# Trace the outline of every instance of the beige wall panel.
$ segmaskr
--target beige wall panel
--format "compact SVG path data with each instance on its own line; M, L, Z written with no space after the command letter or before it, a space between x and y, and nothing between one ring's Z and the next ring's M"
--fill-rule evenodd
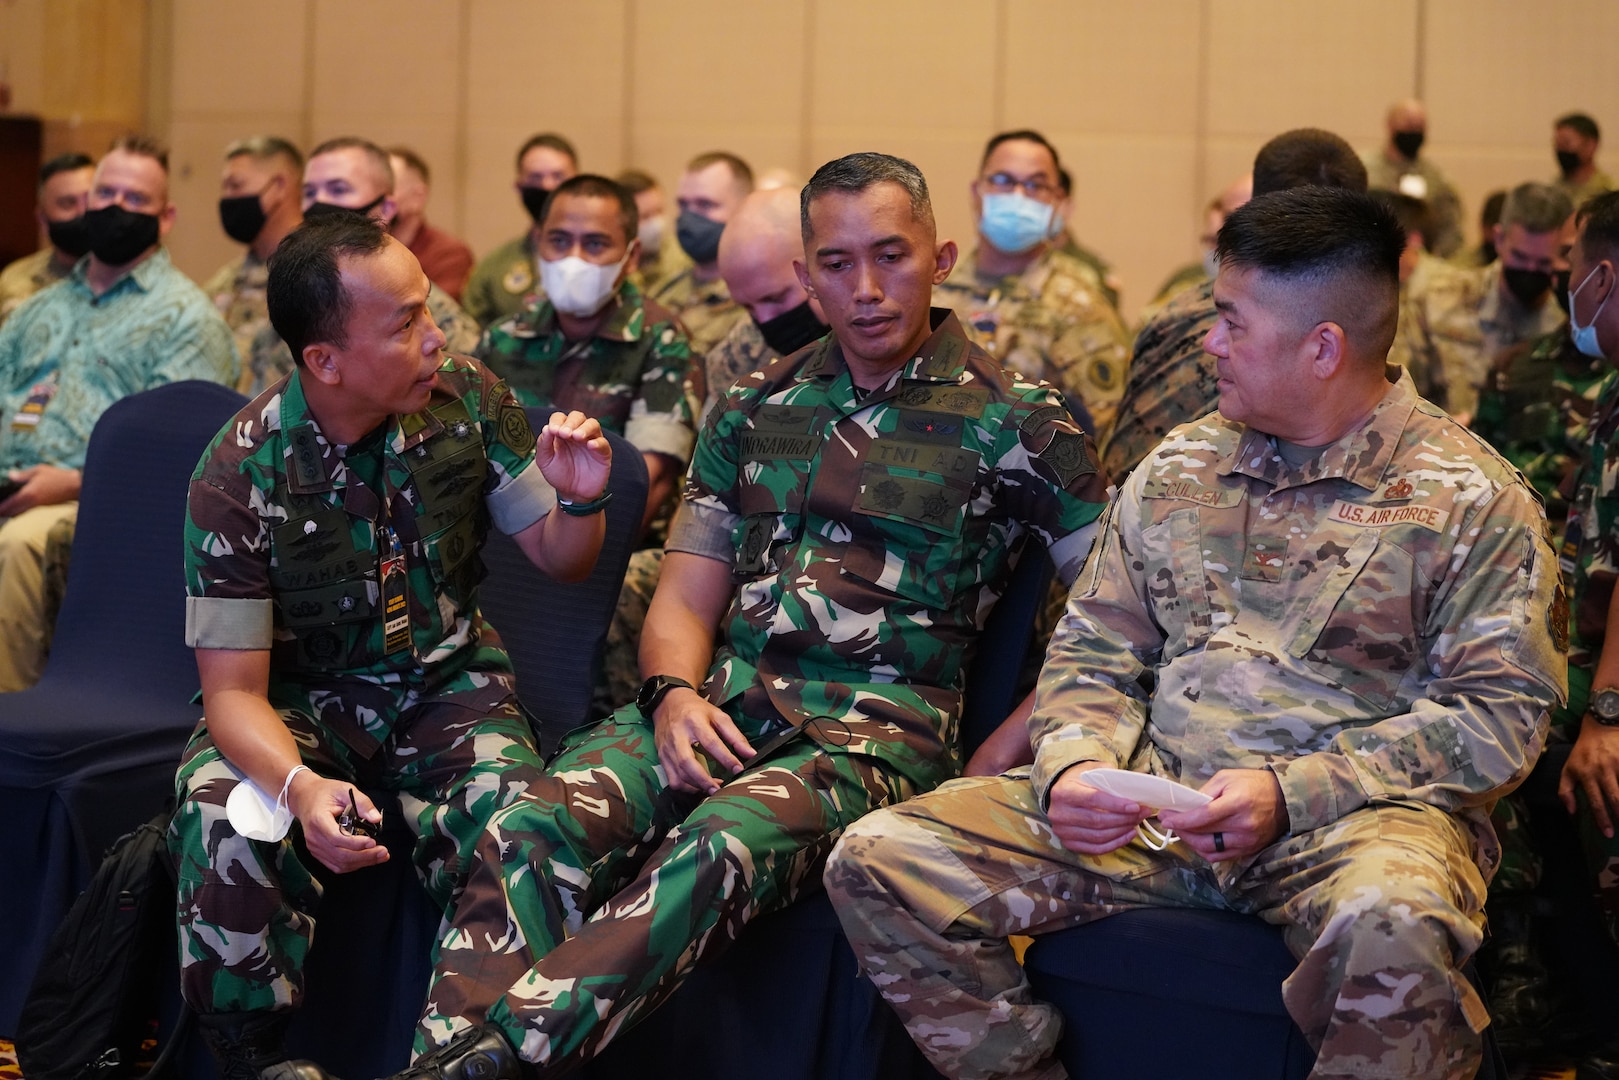
M1436 160L1455 184L1462 198L1466 237L1470 245L1478 240L1477 221L1484 201L1493 191L1507 189L1529 180L1546 181L1555 170L1555 163L1551 158L1548 135L1548 148L1470 148L1454 149L1443 158Z
M1619 80L1613 64L1613 43L1619 39L1619 5L1607 0L1530 4L1517 0L1428 0L1427 92L1435 151L1448 150L1451 144L1534 146L1542 157L1533 177L1556 171L1551 146L1553 119L1570 111L1590 112L1605 129L1619 132ZM1612 172L1619 156L1610 148L1607 169Z
M392 122L397 130L410 124L455 123L458 108L461 5L432 0L315 0L312 120L311 138L317 141L340 134L360 134L375 139L374 126Z
M247 133L285 131L298 120L294 113L244 113L225 118L175 118L167 137L170 143L171 199L177 207L177 219L167 241L175 265L200 282L242 249L223 234L218 219L219 180L224 146Z
M1201 4L1198 0L1156 0L1152 3L1121 4L1113 0L1017 0L1006 4L1005 91L1000 127L1145 135L1193 135L1197 125L1198 60ZM978 49L984 63L992 57L987 44Z
M525 228L527 218L512 188L514 152L531 135L544 131L560 132L576 145L585 170L611 173L619 167L624 144L626 0L594 0L586 4L549 0L470 0L468 42L472 62L466 72L465 189L461 218L465 238L481 254ZM447 221L443 194L434 190L435 214Z
M43 114L50 116L81 116L86 120L116 121L134 128L142 125L145 115L148 4L120 0L52 0L44 28L44 55L49 58L45 68Z
M1416 0L1355 0L1351 4L1327 0L1214 0L1210 3L1208 129L1211 135L1256 134L1266 138L1292 128L1309 126L1330 129L1353 142L1378 139L1387 104L1414 91L1416 63Z
M45 99L46 59L45 40L46 0L12 0L0 5L0 78L9 84L11 91L11 111L24 114L44 114Z
M640 125L635 141L639 153L632 163L658 177L665 186L670 200L674 198L676 186L687 162L698 154L713 150L725 150L739 155L757 174L770 168L786 168L799 177L801 183L809 177L801 163L802 143L797 125L750 124L686 121L651 129Z
M176 118L183 116L283 113L298 116L304 109L306 44L310 3L306 0L281 0L273 5L222 3L217 0L171 0L173 23L172 108ZM302 137L302 123L279 134L297 141Z

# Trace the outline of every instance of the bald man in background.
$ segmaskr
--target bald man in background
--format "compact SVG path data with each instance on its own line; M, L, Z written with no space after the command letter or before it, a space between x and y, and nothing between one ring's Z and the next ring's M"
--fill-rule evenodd
M705 357L706 392L700 417L706 417L717 400L739 378L823 337L828 329L818 302L809 296L792 268L804 255L797 189L778 188L752 193L741 203L722 234L717 255L717 267L733 301L748 313ZM633 699L642 682L637 655L642 626L660 575L663 552L661 548L639 550L632 555L607 639L592 710L603 717Z
M1425 106L1418 99L1408 98L1391 105L1385 119L1387 139L1379 151L1364 158L1370 188L1397 192L1422 201L1425 205L1430 233L1426 238L1430 252L1442 258L1450 258L1460 253L1463 246L1462 203L1454 186L1430 160L1419 156L1426 136L1427 116Z

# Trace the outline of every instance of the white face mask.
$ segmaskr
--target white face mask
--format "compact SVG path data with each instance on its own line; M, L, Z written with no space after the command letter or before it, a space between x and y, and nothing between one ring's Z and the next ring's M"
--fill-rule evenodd
M613 295L619 273L628 257L627 251L625 258L606 266L590 263L577 256L570 255L558 260L540 262L541 281L547 298L558 311L577 317L589 317L599 312Z
M1582 325L1578 323L1575 311L1575 300L1578 295L1594 276L1598 267L1591 270L1580 284L1569 292L1569 322L1573 344L1581 354L1597 359L1605 359L1599 344L1595 326L1596 321L1606 304L1613 294L1611 290L1608 297L1604 298L1588 324Z

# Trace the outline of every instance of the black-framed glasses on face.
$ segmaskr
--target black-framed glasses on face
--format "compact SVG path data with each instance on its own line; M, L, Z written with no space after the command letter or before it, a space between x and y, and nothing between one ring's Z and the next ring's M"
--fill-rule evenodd
M349 808L338 816L337 823L341 831L349 835L363 834L375 840L380 832L380 824L371 822L364 818L358 810L356 795L353 788L349 788Z
M992 193L1005 194L1020 190L1029 197L1044 201L1051 200L1058 190L1052 183L1040 177L1022 179L1005 172L996 172L981 178L980 183Z

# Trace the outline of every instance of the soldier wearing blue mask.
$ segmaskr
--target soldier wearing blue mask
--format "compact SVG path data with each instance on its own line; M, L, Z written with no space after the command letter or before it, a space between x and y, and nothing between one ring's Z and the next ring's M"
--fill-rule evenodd
M1104 438L1122 392L1129 355L1129 339L1096 270L1057 248L1064 234L1062 170L1056 150L1036 131L1015 131L998 134L989 141L970 192L978 231L978 245L960 261L949 279L935 290L935 303L954 309L970 335L1005 366L1056 385L1074 408L1088 411L1099 441Z

